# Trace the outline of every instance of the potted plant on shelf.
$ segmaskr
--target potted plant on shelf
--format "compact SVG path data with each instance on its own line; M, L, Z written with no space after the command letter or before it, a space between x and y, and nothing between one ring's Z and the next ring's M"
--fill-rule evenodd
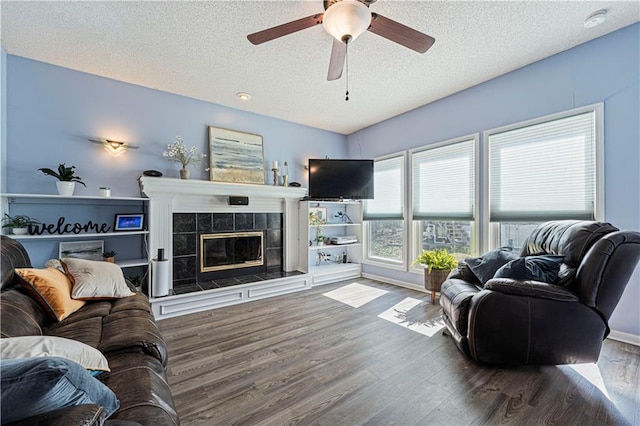
M425 266L424 275L425 289L431 292L431 297L433 304L435 301L435 293L439 292L442 284L452 270L457 266L457 262L454 256L449 253L446 249L437 249L433 250L423 250L420 254L414 261L412 265L420 264Z
M326 223L322 218L317 212L309 212L309 224L315 228L315 234L316 232L315 240L317 245L324 245L323 227Z
M107 262L114 263L115 263L115 257L117 253L118 252L112 251L107 251L102 254L103 259Z
M25 215L21 215L11 216L6 213L5 212L5 216L2 220L2 227L5 228L5 227L12 228L12 233L15 235L24 235L28 233L29 226L41 223L37 220Z
M47 175L52 176L58 179L56 183L58 194L64 196L72 196L74 191L76 182L81 184L86 187L86 184L82 181L80 177L76 176L74 170L76 166L66 167L65 163L59 164L57 172L49 168L43 168L37 169Z

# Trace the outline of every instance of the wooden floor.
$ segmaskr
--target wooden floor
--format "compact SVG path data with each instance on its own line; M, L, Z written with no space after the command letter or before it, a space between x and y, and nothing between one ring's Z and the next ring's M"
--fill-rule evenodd
M570 366L525 367L510 369L482 367L467 359L455 346L452 340L438 331L431 337L377 317L408 297L421 300L420 304L404 314L404 325L428 324L434 331L439 327L440 308L432 304L427 294L364 279L316 287L312 290L160 321L160 327L169 349L168 377L182 425L280 425L291 424L314 425L432 425L504 424L523 425L552 424L562 425L640 424L640 348L606 339L598 364L583 365L583 373ZM388 291L357 309L322 295L353 282Z

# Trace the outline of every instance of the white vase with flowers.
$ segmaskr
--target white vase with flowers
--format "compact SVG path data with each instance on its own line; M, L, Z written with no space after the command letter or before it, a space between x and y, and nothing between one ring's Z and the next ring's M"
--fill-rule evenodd
M168 145L167 150L163 152L163 156L167 158L171 161L179 162L182 166L180 173L180 179L189 179L190 175L190 171L187 167L191 164L195 164L201 161L206 155L197 153L197 148L195 145L188 149L182 138L179 134L173 142Z

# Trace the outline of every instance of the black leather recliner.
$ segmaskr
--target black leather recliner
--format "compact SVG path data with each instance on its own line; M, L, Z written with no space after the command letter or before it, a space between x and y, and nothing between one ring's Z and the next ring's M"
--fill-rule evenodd
M442 286L440 301L446 326L459 349L477 362L489 364L526 365L550 365L595 362L599 356L603 340L609 333L608 320L618 302L640 258L640 232L620 231L608 223L566 220L547 222L537 227L526 240L520 256L547 254L564 256L561 272L567 278L564 286L536 281L522 281L506 278L492 278L483 287L461 278L469 278L459 270L454 270Z

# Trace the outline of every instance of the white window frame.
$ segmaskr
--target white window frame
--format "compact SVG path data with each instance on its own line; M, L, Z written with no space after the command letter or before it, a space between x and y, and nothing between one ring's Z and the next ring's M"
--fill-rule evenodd
M597 103L520 122L497 128L490 129L483 132L482 141L482 169L484 174L482 182L482 187L484 196L482 213L483 213L482 227L484 231L482 237L482 249L483 253L495 248L499 245L499 223L490 223L490 187L489 152L488 141L491 134L498 133L543 123L589 112L595 112L595 188L594 211L595 220L603 221L605 217L604 187L604 103Z
M406 271L407 267L408 242L407 215L411 213L407 210L407 195L406 191L407 185L407 156L406 151L402 151L374 158L374 162L381 161L393 158L402 157L403 171L403 179L401 191L403 202L404 217L402 229L403 233L402 260L398 261L373 256L369 257L370 240L369 242L370 230L369 221L363 219L363 257L362 264L370 265L390 269L402 271Z
M411 238L411 259L415 259L421 251L421 246L422 238L420 234L421 230L419 224L413 220L413 193L415 183L413 177L413 155L424 151L471 140L473 140L473 151L474 158L473 165L474 180L475 184L474 193L473 214L471 248L472 256L478 253L480 238L479 238L480 210L479 204L481 183L480 178L479 156L480 136L479 132L419 147L409 150L408 162L409 168L408 172L410 189L408 199L407 219L411 229L410 240ZM416 265L409 268L409 272L422 275L425 272L423 267Z

